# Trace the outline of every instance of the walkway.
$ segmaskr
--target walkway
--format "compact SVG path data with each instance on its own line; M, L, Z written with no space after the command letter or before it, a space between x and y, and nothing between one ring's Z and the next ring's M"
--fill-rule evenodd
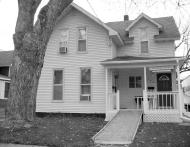
M106 125L99 133L94 136L94 142L97 144L128 144L132 143L133 140L137 131L138 127L141 122L142 118L142 111L134 110L120 110L120 111L113 120Z

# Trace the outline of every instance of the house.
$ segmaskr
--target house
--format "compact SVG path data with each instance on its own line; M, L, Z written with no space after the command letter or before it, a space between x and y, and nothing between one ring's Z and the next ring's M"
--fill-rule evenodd
M109 121L115 116L120 109L131 109L135 111L143 111L144 117L144 121L149 122L181 122L180 118L183 114L184 109L182 106L183 101L180 96L181 91L180 87L179 70L180 63L183 59L179 57L175 57L175 40L181 38L173 17L152 18L142 13L134 20L129 20L127 15L123 21L104 23L77 5L73 3L63 11L63 13L53 31L48 43L44 61L44 65L42 70L37 93L36 108L36 112L59 113L96 113L105 114L105 120Z
M183 78L182 85L183 91L184 103L186 112L189 112L187 113L185 114L187 115L188 114L190 117L190 75L188 76L184 79Z
M8 98L8 94L10 82L10 76L9 78L10 69L13 53L13 51L1 51L0 54L0 99L6 99Z

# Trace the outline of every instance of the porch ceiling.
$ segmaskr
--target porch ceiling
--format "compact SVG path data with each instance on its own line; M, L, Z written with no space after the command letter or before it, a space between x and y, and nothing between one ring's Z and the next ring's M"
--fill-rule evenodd
M102 65L107 66L128 66L130 67L132 65L136 67L139 67L146 66L154 64L155 65L176 65L177 63L177 59L178 61L182 61L185 59L181 57L143 57L127 56L119 56L121 57L117 57L103 61L101 63Z

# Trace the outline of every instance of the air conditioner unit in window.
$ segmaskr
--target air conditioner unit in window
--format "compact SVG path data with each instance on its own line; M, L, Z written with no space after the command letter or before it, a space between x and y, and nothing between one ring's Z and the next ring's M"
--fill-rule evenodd
M60 47L59 49L59 53L64 54L68 53L67 52L67 47Z

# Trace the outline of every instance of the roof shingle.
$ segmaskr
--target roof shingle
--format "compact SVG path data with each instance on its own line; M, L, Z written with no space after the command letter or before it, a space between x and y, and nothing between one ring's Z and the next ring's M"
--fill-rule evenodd
M165 17L155 18L151 18L155 21L163 26L163 31L158 35L154 37L156 38L179 38L180 36L180 34L176 25L174 18L171 16L169 17ZM109 22L105 24L107 25L113 29L118 32L123 40L126 40L127 36L126 38L126 33L125 29L135 20L128 20L130 21L125 21Z

